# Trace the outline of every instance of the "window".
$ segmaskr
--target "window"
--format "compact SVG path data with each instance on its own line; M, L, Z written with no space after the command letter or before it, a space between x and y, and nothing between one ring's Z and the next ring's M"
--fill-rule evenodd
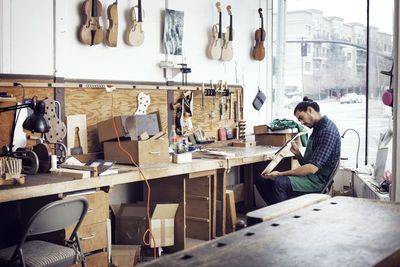
M274 9L274 53L277 46L284 47L283 59L274 55L276 61L282 62L281 69L275 69L273 81L275 92L284 91L288 88L296 88L298 96L309 96L320 104L321 112L326 115L335 122L341 134L348 128L354 128L360 135L360 153L356 160L357 142L357 136L348 132L342 142L342 156L349 159L343 163L347 166L354 167L357 159L359 165L363 165L365 160L374 164L380 132L392 128L391 109L382 104L381 97L384 91L389 85L389 78L381 74L382 70L390 70L392 62L390 59L393 45L392 30L393 19L393 0L370 0L369 63L369 88L366 88L367 53L366 49L367 39L367 0L337 0L326 1L298 0L294 1L274 0L274 8L278 7L278 1L285 4L285 12ZM276 94L273 106L273 118L291 118L296 120L293 114L293 105L288 108L282 105L286 100L275 101L280 97L289 98L283 94ZM285 21L286 43L278 43L276 31L279 21ZM302 54L301 43L303 42L310 46L306 57ZM367 97L369 102L368 118L366 118L366 101ZM368 143L368 152L365 147L367 137ZM284 20L275 18L282 15ZM303 24L304 32L299 31ZM367 151L368 159L364 158ZM365 129L368 124L368 133ZM283 88L276 87L281 84ZM343 41L350 44L342 44Z

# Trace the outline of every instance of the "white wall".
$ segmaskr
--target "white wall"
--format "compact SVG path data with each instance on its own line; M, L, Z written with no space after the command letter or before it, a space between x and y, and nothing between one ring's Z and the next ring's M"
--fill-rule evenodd
M232 84L242 85L244 89L244 112L247 123L247 133L252 132L252 126L267 122L267 104L258 112L253 109L252 102L259 86L268 96L270 80L267 76L267 60L260 62L252 59L251 54L254 43L254 32L259 26L258 8L263 7L265 24L267 24L267 0L252 1L232 0L222 0L223 27L229 26L229 18L226 8L228 4L232 6L234 33L234 57L229 63L210 59L205 55L210 38L210 30L212 25L218 22L218 15L214 0L161 0L142 1L145 14L143 26L145 33L145 41L141 47L133 47L126 44L123 39L123 34L128 25L129 8L137 4L137 0L118 1L119 28L118 45L115 49L102 44L91 47L78 41L78 33L82 20L81 6L84 0L3 0L0 5L1 10L0 55L0 73L54 75L58 77L90 79L164 82L163 72L158 63L164 60L172 60L180 64L183 57L192 69L192 73L188 74L188 82L205 82L222 80ZM163 15L165 8L184 11L183 56L167 56L162 53ZM115 0L101 0L103 7L101 22L105 34L108 24L106 8ZM173 79L178 82L182 81L180 73ZM269 36L268 25L264 25Z

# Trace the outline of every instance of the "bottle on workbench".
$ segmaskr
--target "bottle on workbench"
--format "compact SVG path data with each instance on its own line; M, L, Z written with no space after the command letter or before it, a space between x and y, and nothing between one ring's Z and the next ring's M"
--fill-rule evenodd
M175 154L177 150L177 136L176 132L175 125L173 125L172 124L170 133L169 138L170 147L174 152Z

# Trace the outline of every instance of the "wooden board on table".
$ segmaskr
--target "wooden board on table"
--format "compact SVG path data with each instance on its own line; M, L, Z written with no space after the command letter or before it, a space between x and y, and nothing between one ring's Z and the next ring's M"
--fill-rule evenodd
M76 141L75 143L76 133L76 128L78 128L78 131L80 147L82 147L83 154L84 154L88 153L87 136L87 130L86 115L84 114L79 114L81 115L77 115L67 116L67 144L68 154L72 155L71 154L71 149L75 147Z

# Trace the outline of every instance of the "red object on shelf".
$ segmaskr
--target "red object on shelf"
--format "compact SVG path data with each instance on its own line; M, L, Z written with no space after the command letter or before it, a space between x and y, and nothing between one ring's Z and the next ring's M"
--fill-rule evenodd
M219 128L218 131L219 140L222 141L228 140L226 138L226 129L224 128Z

